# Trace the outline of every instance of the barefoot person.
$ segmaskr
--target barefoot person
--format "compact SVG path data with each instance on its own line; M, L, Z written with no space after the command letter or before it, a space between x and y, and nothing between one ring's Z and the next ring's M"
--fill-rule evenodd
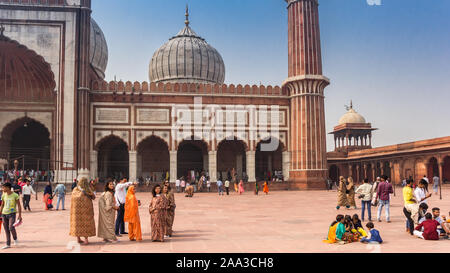
M168 185L164 185L163 190L163 192L167 199L169 203L168 208L166 212L166 220L167 224L166 229L166 236L171 237L173 233L173 225L174 221L176 204L175 203L175 198L174 194L171 190L170 186Z
M77 237L78 243L86 245L89 244L88 237L92 237L96 236L96 232L94 216L93 200L95 200L95 196L86 177L79 180L76 189L75 187L72 193L71 203L70 220L70 236ZM84 242L80 239L82 237L86 238Z
M267 195L269 192L268 182L266 181L265 180L263 188L263 192Z
M139 203L136 197L135 192L135 186L130 186L127 192L125 206L124 222L127 222L128 224L129 237L130 241L142 241L142 235L140 219L139 212Z
M151 233L152 241L155 242L155 241L164 242L164 237L166 230L166 210L168 206L168 201L165 196L161 194L161 185L156 185L153 189L152 193L153 197L150 204L149 210L151 217Z
M352 207L354 207L354 209L357 209L355 198L355 185L352 177L350 177L348 178L347 191L347 195L348 205Z
M2 203L0 209L1 214L2 212L2 220L5 232L6 238L6 245L1 249L7 249L11 247L11 234L14 241L14 245L18 245L17 234L16 230L14 224L16 221L16 215L18 212L18 221L22 221L21 212L22 214L22 208L20 202L20 198L18 194L12 191L12 185L9 183L5 183L2 187Z
M345 179L343 176L341 176L339 181L338 194L338 203L336 207L337 210L344 206L347 208L350 208L349 204L348 206L347 195L347 187Z
M43 203L44 201L45 206L45 210L49 210L48 203L48 199L52 197L53 192L52 189L51 182L48 182L44 190Z
M115 216L117 208L114 196L114 191L115 187L113 181L108 181L105 186L105 192L101 196L98 203L99 207L98 233L98 237L103 239L106 242L118 242L117 238L115 235Z
M244 189L243 180L240 180L239 185L239 193L241 196L244 192Z

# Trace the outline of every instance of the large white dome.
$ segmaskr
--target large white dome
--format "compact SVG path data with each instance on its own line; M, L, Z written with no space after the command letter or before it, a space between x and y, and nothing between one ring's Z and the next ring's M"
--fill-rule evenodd
M101 29L95 21L95 20L91 18L90 44L90 63L96 73L101 79L105 79L105 73L108 61L108 48L104 34Z
M364 117L356 112L353 108L350 108L350 109L347 113L343 115L339 121L339 125L348 124L366 124L366 121Z
M190 83L223 84L225 79L225 66L222 58L216 49L211 46L202 38L195 33L189 26L189 21L186 19L186 26L176 36L172 38L154 53L149 68L149 76L151 82L176 83Z

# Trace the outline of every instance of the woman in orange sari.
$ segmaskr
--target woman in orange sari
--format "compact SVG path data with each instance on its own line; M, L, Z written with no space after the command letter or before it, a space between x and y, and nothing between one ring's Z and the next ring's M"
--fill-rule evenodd
M267 181L264 183L263 192L267 195L269 193L269 189Z
M243 180L240 180L239 185L239 193L241 196L243 192L244 194L244 189Z
M124 222L128 222L129 237L130 241L142 241L142 236L140 220L139 213L139 204L135 194L135 186L130 186L127 192L125 206Z

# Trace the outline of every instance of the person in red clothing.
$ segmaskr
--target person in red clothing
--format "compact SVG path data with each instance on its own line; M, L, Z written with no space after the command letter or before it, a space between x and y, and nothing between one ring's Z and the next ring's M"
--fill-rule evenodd
M439 224L440 225L438 221L434 220L433 221L433 217L431 213L427 213L425 216L426 220L415 228L414 235L422 239L427 240L439 240L440 233L438 229Z

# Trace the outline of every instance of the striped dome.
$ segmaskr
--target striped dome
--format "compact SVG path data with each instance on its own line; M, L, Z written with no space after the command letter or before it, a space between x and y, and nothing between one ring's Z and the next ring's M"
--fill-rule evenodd
M151 82L160 83L195 83L218 84L223 84L225 79L225 66L222 58L216 49L211 46L202 38L195 33L189 26L189 21L186 21L186 27L179 32L176 36L172 38L154 53L149 68L149 76Z
M101 79L105 79L105 73L108 61L108 48L104 34L101 29L95 21L95 20L91 18L90 44L90 63L96 73Z

